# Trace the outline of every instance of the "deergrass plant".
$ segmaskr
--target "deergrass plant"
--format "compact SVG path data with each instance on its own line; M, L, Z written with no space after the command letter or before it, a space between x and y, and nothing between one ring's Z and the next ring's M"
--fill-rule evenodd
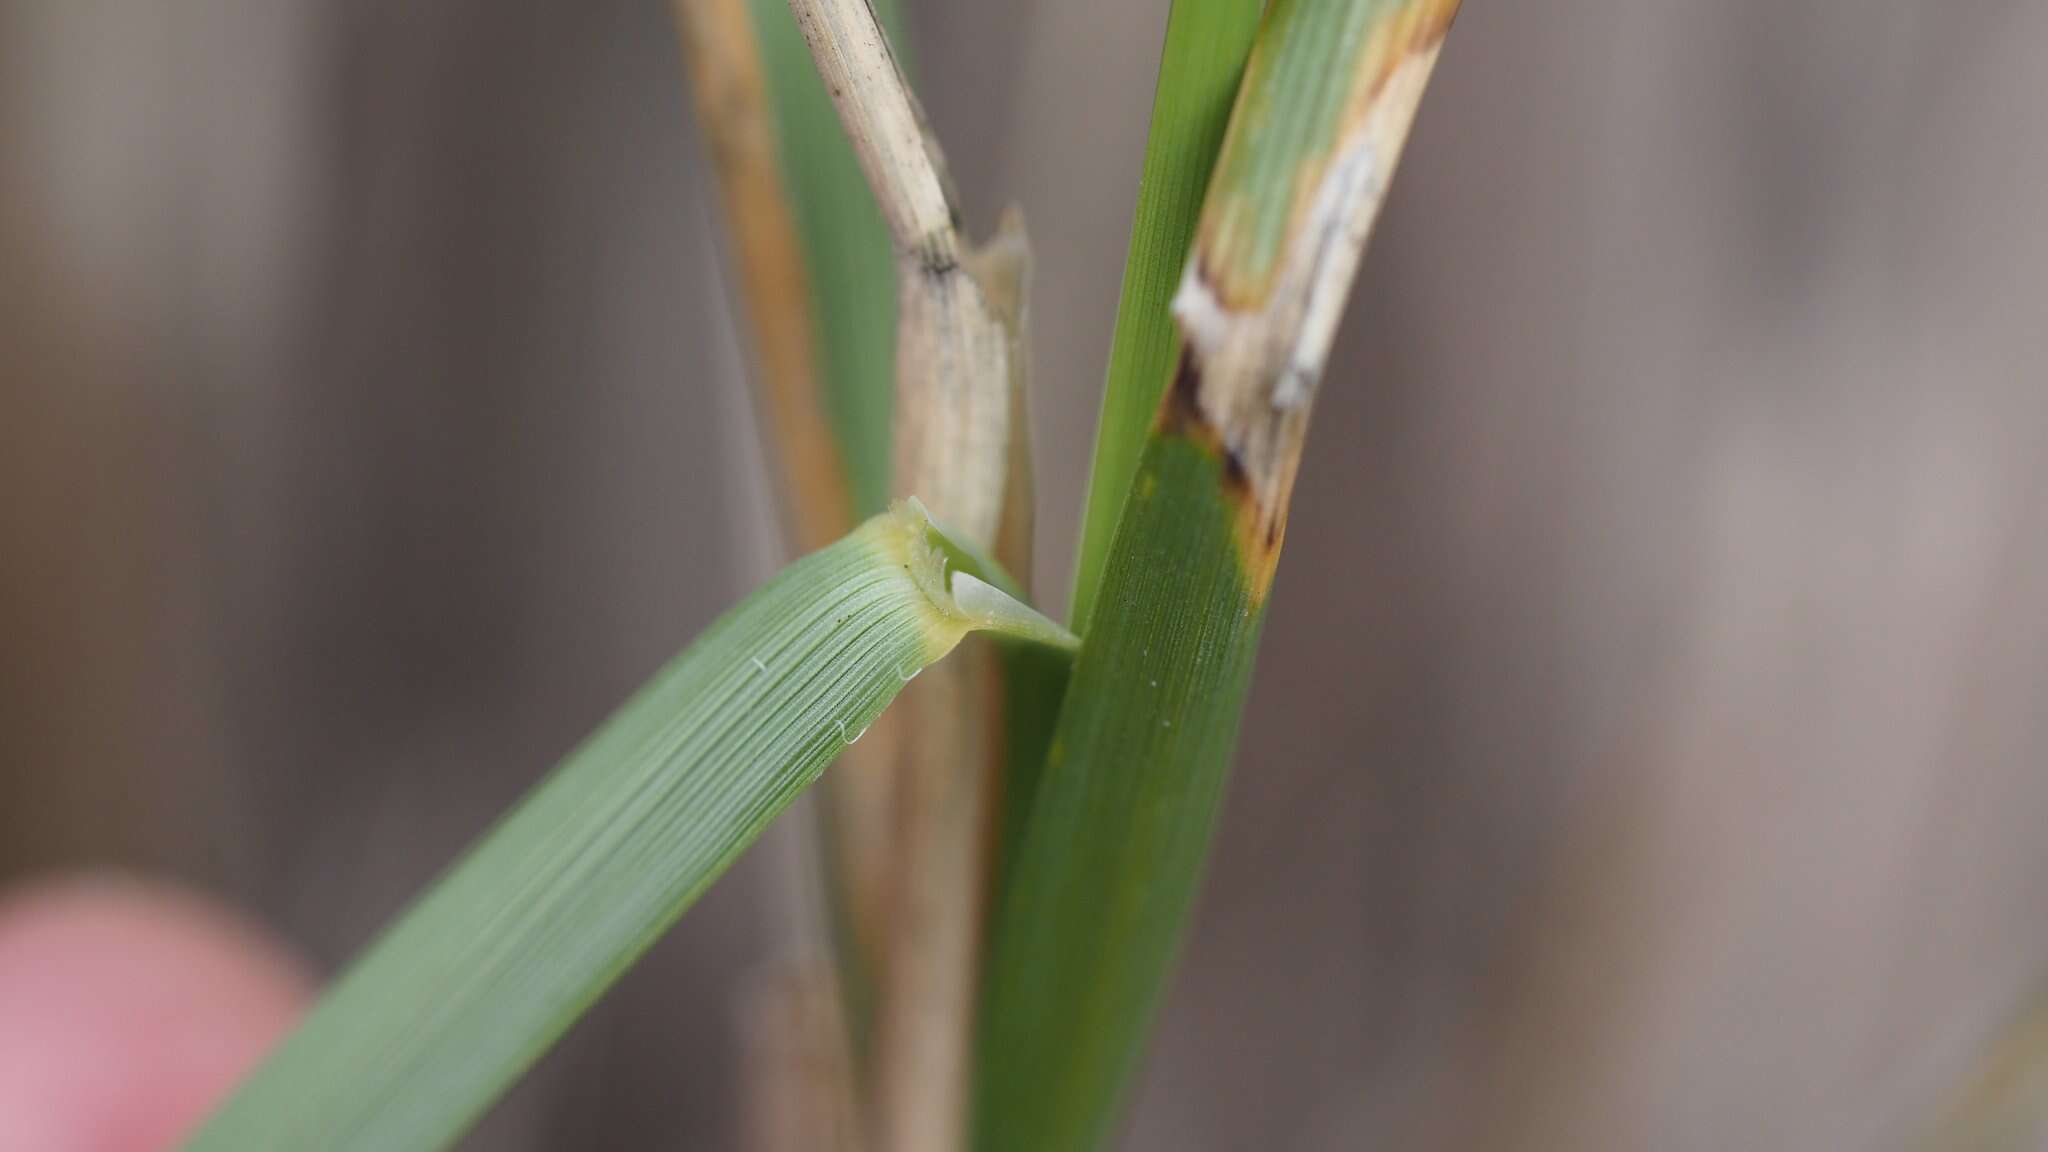
M817 1147L899 1152L1059 1152L1100 1147L1112 1133L1196 895L1220 805L1316 388L1357 267L1457 0L1175 0L1169 18L1074 579L1073 633L1026 606L1032 540L1025 394L1028 246L1015 216L984 246L965 240L942 157L871 0L674 0L700 121L719 177L753 364L793 539L812 551L733 608L617 712L370 945L293 1034L190 1141L195 1152L301 1149L412 1152L450 1144L838 757L863 760L829 791L823 830L839 956L816 1043L847 1050L848 1084L805 1083L815 1070L785 1069L787 1099L847 1098L852 1124L812 1134ZM999 642L978 644L920 677L975 631ZM904 501L838 535L892 491Z

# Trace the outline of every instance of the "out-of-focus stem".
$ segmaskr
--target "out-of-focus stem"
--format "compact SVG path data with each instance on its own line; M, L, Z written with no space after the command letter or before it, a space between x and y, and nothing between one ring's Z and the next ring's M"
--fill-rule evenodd
M757 42L744 0L674 0L674 9L699 120L711 152L731 249L731 263L744 309L758 401L772 436L771 448L794 541L802 552L809 552L842 536L852 526L852 513L838 451L823 413L804 260L778 166L776 134Z
M773 973L748 1002L742 1026L745 1147L752 1152L850 1152L861 1145L840 997L828 968Z

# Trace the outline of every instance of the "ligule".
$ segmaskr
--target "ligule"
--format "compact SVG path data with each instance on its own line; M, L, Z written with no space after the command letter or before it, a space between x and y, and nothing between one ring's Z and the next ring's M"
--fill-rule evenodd
M1014 595L1015 580L997 564L935 522L921 500L913 496L894 504L887 518L876 517L877 537L890 555L897 557L938 611L958 627L1071 652L1079 648L1079 638Z

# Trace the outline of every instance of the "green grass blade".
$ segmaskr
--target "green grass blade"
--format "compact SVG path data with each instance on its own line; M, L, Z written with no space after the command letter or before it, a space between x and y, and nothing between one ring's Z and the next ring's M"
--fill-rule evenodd
M928 520L914 502L872 520L839 542L787 568L720 620L627 703L450 870L345 973L306 1019L188 1146L193 1152L273 1152L278 1149L410 1152L443 1147L464 1131L882 710L909 679L975 629L1071 646L1059 627L947 562Z
M839 446L856 517L874 514L885 508L890 494L896 317L895 268L888 232L786 0L750 0L778 125L781 162L806 261L825 403ZM873 0L877 16L899 45L901 24L897 0Z
M1177 349L1168 306L1186 261L1199 210L1263 6L1262 0L1177 0L1169 16L1115 327L1076 564L1069 621L1076 633L1086 635L1112 538Z
M1055 1152L1100 1146L1162 989L1167 965L1198 882L1232 749L1262 616L1235 552L1235 511L1220 497L1221 465L1215 456L1178 438L1149 445L1104 582L1105 609L1077 661L994 935L980 1056L976 1147L984 1152Z
M1236 737L1313 397L1362 250L1458 0L1275 0L1262 24L1173 303L1179 356L1161 371L1159 403L1121 516L994 930L980 1039L975 1128L978 1152L1079 1152L1104 1142L1139 1059L1200 881Z

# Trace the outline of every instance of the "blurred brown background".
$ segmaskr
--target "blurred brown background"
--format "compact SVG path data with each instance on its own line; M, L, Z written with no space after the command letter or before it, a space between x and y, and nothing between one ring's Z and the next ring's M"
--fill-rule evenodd
M1211 883L1131 1124L1130 1148L1902 1149L2048 966L2048 69L2048 6L2011 0L1471 2L1451 38L1325 388ZM256 911L323 966L333 966L662 659L770 568L776 553L697 146L664 3L0 0L0 883L64 867L166 872ZM1166 3L912 1L921 84L978 230L1015 198L1034 231L1042 585L1063 597ZM729 1148L736 1142L738 1004L775 946L782 848L746 860L476 1135L475 1148Z

